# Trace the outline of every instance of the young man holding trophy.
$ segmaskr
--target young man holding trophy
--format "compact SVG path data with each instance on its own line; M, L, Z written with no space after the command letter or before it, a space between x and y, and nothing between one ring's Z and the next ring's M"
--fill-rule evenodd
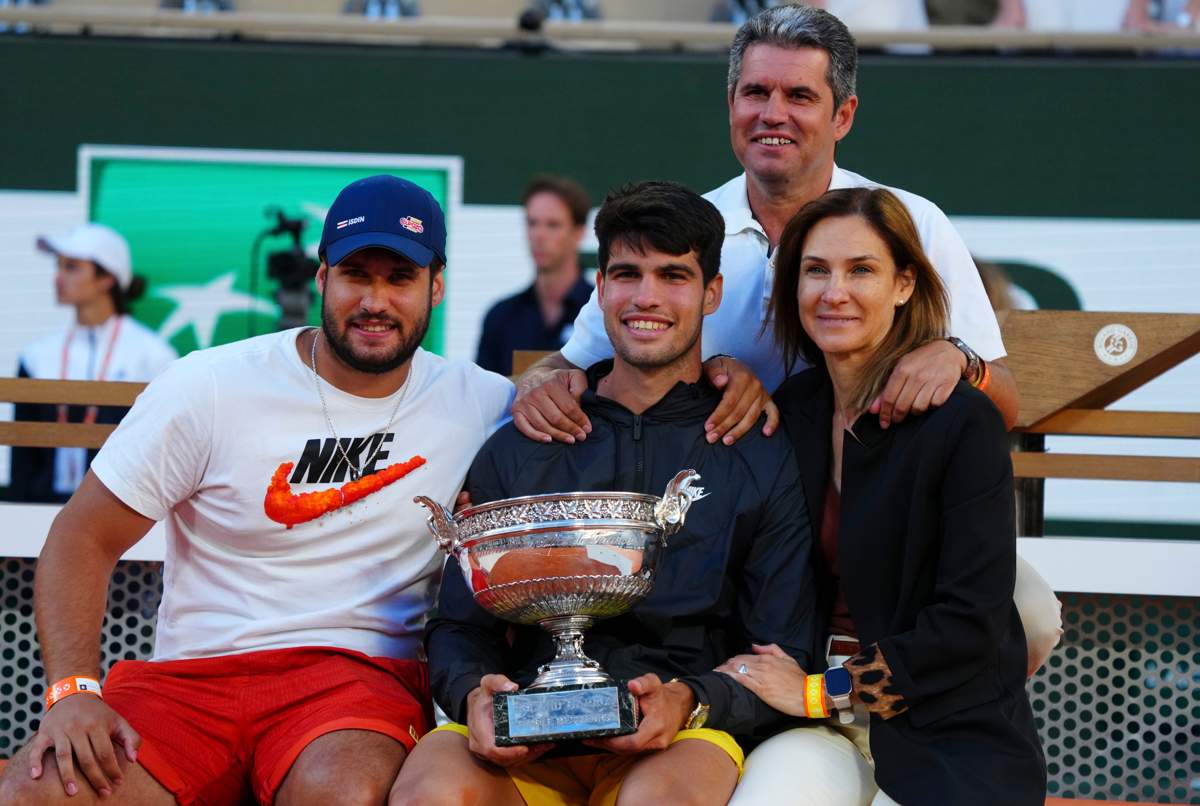
M615 357L589 368L582 404L594 427L588 440L575 444L529 441L510 424L496 433L477 456L467 479L473 507L452 518L435 504L431 523L441 544L454 555L444 574L437 615L428 625L426 641L432 690L453 721L419 742L392 790L391 803L563 803L726 802L740 775L743 741L775 732L786 720L730 676L712 671L725 659L754 645L775 645L808 669L814 636L809 520L790 445L753 431L731 446L705 440L705 423L721 397L702 375L701 322L720 305L723 281L718 272L724 225L719 211L696 194L674 183L648 182L610 194L596 218L600 271L597 287Z

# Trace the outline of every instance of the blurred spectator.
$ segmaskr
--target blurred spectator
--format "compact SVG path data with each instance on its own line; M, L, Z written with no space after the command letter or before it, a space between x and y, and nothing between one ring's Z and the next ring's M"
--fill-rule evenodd
M1159 31L1176 31L1180 30L1200 32L1200 0L1131 0L1129 12L1126 16L1125 27L1132 30Z
M85 224L62 236L43 236L36 241L39 249L56 257L55 291L58 302L75 308L75 315L65 331L53 333L35 341L21 352L17 376L44 379L119 381L149 381L177 357L175 351L156 334L128 315L128 305L144 292L144 280L132 274L129 249L125 239L113 229L99 224ZM83 448L12 448L10 498L15 501L64 503L81 481L97 451ZM16 404L15 420L117 424L128 410L123 407L33 404Z
M601 19L603 16L599 0L534 0L525 13L533 12L542 20L550 20L557 21L564 20L573 21Z
M992 26L1000 28L1012 28L1036 31L1071 31L1110 32L1120 30L1128 7L1140 0L1000 0L998 12Z
M9 23L7 22L0 22L0 34L4 33L25 34L29 33L31 29L29 24L24 22ZM0 0L0 8L19 7L26 7L46 4L46 0Z
M929 23L924 0L809 0L803 3L790 3L779 0L721 0L712 14L713 21L728 22L740 25L755 14L768 8L790 4L811 6L825 10L837 17L852 31L921 31L928 28ZM932 51L928 45L897 43L883 47L886 52L906 54L924 54Z
M1148 31L1195 30L1200 22L1200 0L999 0L999 8L992 26L1042 31L1115 32L1121 30Z
M711 19L715 22L728 22L740 26L757 13L761 11L779 4L778 0L720 0L714 8Z
M166 9L176 9L188 14L209 14L236 10L233 0L160 0L160 7Z
M931 25L961 26L966 25L988 25L995 19L999 6L999 0L926 0L926 8Z
M354 15L361 15L371 19L397 19L401 17L410 17L419 16L421 12L417 0L346 0L342 13Z
M852 31L865 30L907 31L928 29L928 20L924 0L811 0L806 4L827 10L842 21Z
M890 31L923 30L929 26L924 0L809 0L803 4L827 10L845 23L852 31L863 30L886 30ZM727 0L718 4L713 14L714 21L730 22L739 25L755 14L765 9L783 4L778 0Z
M592 287L582 276L578 255L590 206L587 194L577 183L564 177L540 176L533 179L522 196L526 219L526 235L536 271L534 283L523 291L496 303L485 316L476 361L483 368L505 375L512 374L512 354L514 350L559 350L568 339L576 316L591 295Z

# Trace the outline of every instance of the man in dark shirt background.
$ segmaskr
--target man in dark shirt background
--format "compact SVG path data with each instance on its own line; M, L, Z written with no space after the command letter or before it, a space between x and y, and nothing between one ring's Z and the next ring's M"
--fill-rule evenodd
M582 276L579 260L579 247L584 235L590 204L587 194L577 183L564 177L538 176L531 181L521 197L526 217L526 233L536 272L534 283L518 294L505 298L491 307L484 319L476 361L483 368L504 375L512 375L512 354L514 350L558 350L568 340L574 319L591 294L592 287Z

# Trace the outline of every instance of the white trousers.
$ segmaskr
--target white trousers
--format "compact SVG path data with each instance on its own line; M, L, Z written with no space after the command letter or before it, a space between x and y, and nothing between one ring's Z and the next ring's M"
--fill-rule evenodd
M838 724L836 716L824 722L786 731L764 742L747 757L743 775L728 806L760 806L764 804L783 806L899 806L896 802L876 786L868 741L869 718L865 709L857 708L855 723L845 726Z
M863 706L856 706L854 723L842 726L835 715L829 720L786 731L764 742L747 757L743 775L730 802L730 806L756 806L763 804L798 806L899 806L876 786L868 739L869 717ZM1045 581L1035 569L1018 556L1014 598L1026 635L1029 657L1028 672L1030 676L1044 663L1062 635L1061 604ZM846 657L826 658L829 666L840 664Z
M1017 560L1015 586L1013 598L1023 625L1027 643L1028 655L1027 676L1031 677L1046 661L1063 634L1061 611L1061 604L1047 583L1036 570L1018 555Z

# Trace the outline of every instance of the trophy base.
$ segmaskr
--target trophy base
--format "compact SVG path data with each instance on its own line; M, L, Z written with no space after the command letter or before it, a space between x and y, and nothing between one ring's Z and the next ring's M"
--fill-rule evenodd
M550 689L497 693L492 696L496 746L509 746L625 735L636 732L639 715L636 699L623 681L614 683L571 685Z

